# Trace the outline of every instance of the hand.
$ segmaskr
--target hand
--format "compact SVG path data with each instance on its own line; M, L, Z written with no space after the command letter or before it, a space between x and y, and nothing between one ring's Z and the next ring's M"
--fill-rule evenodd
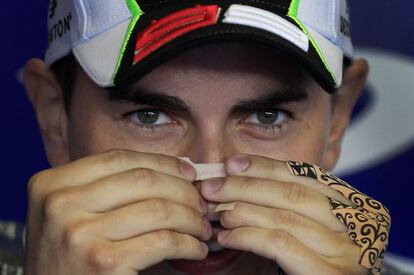
M227 161L225 166L228 177L205 181L202 185L202 194L207 200L222 203L236 202L234 208L223 212L220 219L222 226L227 229L219 233L218 240L223 247L250 252L275 261L287 274L367 274L371 272L378 274L387 242L390 220L387 210L379 203L363 195L342 181L315 166L291 162L283 162L256 156L234 156ZM364 202L372 212L362 209ZM370 234L377 233L373 236L360 237L366 233ZM366 231L357 232L365 227ZM357 218L363 215L363 219Z
M120 150L114 150L99 155L87 157L60 167L38 173L30 181L26 265L26 274L63 274L134 274L166 259L186 259L199 260L207 257L208 247L201 241L211 238L211 226L203 217L205 206L198 192L192 184L196 173L190 165L173 157Z

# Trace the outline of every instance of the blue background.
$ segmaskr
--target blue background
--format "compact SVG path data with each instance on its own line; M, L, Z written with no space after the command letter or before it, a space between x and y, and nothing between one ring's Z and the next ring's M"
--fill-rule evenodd
M26 199L26 184L31 175L38 171L48 167L32 108L27 99L23 88L17 80L17 72L30 57L42 57L46 46L47 35L46 31L47 5L47 0L35 1L5 1L6 8L0 17L1 39L0 47L1 63L2 96L0 113L4 120L0 125L1 182L0 219L6 220L10 219L24 221L27 206ZM358 188L385 203L390 209L393 215L393 226L389 251L409 257L414 258L414 239L411 234L413 226L412 220L414 207L410 204L413 200L413 185L414 181L410 172L414 158L414 146L399 155L381 164L356 174L350 174L345 179ZM359 46L380 49L414 58L414 18L412 14L414 7L414 1L400 0L387 1L360 1L352 1L351 8L352 29L355 44ZM370 100L370 96L365 96L360 105L362 109L366 102Z

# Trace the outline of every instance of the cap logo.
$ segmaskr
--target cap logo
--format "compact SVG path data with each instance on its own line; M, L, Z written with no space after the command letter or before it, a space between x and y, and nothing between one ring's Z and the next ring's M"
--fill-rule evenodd
M60 19L49 29L48 36L49 45L51 45L56 39L60 38L70 31L71 29L72 14L70 11L66 16Z
M197 5L196 7L185 9L171 14L158 20L154 20L151 25L140 34L136 42L134 59L133 63L134 65L153 52L174 39L187 33L193 30L218 23L217 22L220 9L217 5L211 5L205 6Z
M263 9L244 5L234 4L227 10L224 16L223 23L243 25L260 29L273 33L286 39L306 52L309 50L309 38L301 29L291 24L287 23L285 19L278 15Z

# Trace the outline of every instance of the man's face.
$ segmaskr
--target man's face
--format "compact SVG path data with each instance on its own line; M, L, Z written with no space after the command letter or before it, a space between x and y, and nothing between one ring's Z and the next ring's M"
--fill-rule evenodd
M68 129L69 154L71 159L77 158L114 148L122 148L145 152L159 153L182 157L188 157L195 162L222 162L226 158L236 153L261 155L276 159L305 161L325 166L333 165L324 162L324 158L331 120L331 98L315 82L296 66L268 49L260 46L237 44L214 44L190 51L160 66L126 90L114 92L107 91L97 86L82 72L78 77L74 91Z
M131 87L122 91L110 92L97 86L83 73L79 74L75 87L67 130L68 135L69 155L71 160L115 148L121 148L144 152L157 153L189 158L195 163L222 162L233 154L251 154L264 156L275 159L304 161L322 165L332 166L334 164L325 162L325 158L331 123L331 97L300 69L290 62L273 53L269 49L253 45L215 44L193 50L162 65L141 79ZM253 274L263 268L268 268L272 263L256 256L246 253L220 274ZM162 264L150 269L148 274L173 274ZM209 220L215 220L214 203L209 203Z

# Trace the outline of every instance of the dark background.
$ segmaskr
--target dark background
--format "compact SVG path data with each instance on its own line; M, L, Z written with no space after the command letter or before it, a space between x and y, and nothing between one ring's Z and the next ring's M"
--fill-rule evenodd
M46 30L47 0L36 1L4 1L6 6L0 18L1 38L0 50L2 63L1 68L2 96L0 114L5 120L0 125L1 184L0 219L25 221L26 209L26 184L31 175L38 171L48 167L32 108L27 99L23 88L17 80L18 71L30 57L43 57L47 38ZM390 159L385 159L378 164L357 173L349 172L343 176L353 185L388 205L392 213L393 225L389 251L414 259L414 239L411 234L413 226L413 190L412 168L414 161L414 137L411 144ZM380 49L391 55L395 54L402 55L404 59L411 60L414 67L414 18L412 14L414 7L414 1L394 0L392 1L352 1L351 10L354 41L358 48L373 49ZM360 103L359 112L369 105L370 96L365 96ZM392 91L398 98L398 87ZM384 123L398 123L398 121L384 121ZM413 127L412 123L400 127ZM414 118L414 110L410 113ZM405 88L412 90L412 86Z

